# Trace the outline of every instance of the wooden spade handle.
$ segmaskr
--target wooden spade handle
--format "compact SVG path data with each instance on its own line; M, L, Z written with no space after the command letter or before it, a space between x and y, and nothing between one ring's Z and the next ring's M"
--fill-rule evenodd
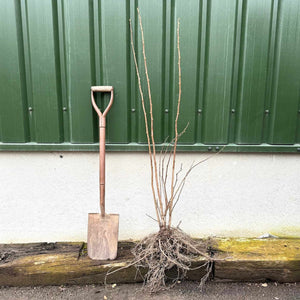
M100 197L100 206L101 216L104 217L105 215L105 127L99 127L99 133L100 137L99 144L99 179Z
M113 90L113 86L92 86L91 89L94 92L111 92Z
M91 96L92 104L99 117L99 121L103 115L104 118L110 109L113 103L114 96L113 87L111 86L92 86L91 89ZM93 92L109 92L111 93L111 97L107 107L106 108L103 113L100 110L95 101ZM104 121L105 123L105 118ZM104 125L105 127L105 124Z
M110 109L112 105L113 101L113 86L91 86L91 96L92 104L99 117L99 172L99 176L100 202L100 206L101 216L104 217L105 215L105 137L106 119L106 115ZM104 113L101 112L96 103L94 97L94 92L110 92L111 94L110 102L104 111Z

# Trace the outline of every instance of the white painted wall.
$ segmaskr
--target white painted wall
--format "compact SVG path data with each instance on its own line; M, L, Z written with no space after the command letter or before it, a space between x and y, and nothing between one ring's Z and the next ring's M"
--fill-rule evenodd
M194 170L188 179L181 200L175 212L174 225L181 221L181 228L195 237L212 235L225 236L255 237L268 232L276 235L289 236L300 236L300 155L282 154L227 154L223 153L214 157ZM0 158L0 243L54 241L81 241L86 239L88 212L98 212L98 153L16 153L2 152ZM147 153L107 153L107 186L106 191L107 213L120 213L120 239L136 239L156 230L156 223L145 214L154 215L149 180L149 165ZM206 154L178 154L178 165L181 161L187 169L193 160L205 158Z

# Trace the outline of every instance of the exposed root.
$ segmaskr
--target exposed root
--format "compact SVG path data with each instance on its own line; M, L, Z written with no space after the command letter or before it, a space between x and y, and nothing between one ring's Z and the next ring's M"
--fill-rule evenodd
M145 286L150 293L154 293L173 286L180 279L184 278L188 270L193 270L192 263L196 257L203 256L207 260L199 268L207 266L206 273L201 279L200 287L202 290L202 287L209 277L212 269L212 258L206 251L207 247L199 242L195 241L189 236L179 229L171 227L173 228L161 228L159 232L146 237L135 246L132 251L135 258L135 262L134 265L138 268L145 268L147 272L144 277ZM177 274L174 279L169 277L168 274L170 269L175 270Z
M182 179L183 180L179 180L179 174L183 169L176 170L176 155L178 140L181 134L185 133L186 127L180 134L178 131L178 121L180 113L181 95L181 61L179 31L180 23L178 18L177 25L178 76L178 95L176 115L174 126L174 138L169 145L173 148L170 150L168 146L161 152L162 156L157 164L157 160L154 133L154 120L152 106L152 100L146 55L144 35L142 20L139 9L137 8L139 25L141 33L142 47L145 74L147 82L149 106L149 115L147 115L144 95L142 87L140 72L136 56L136 51L134 45L133 32L131 20L129 20L132 53L137 75L138 84L144 116L150 162L151 180L151 185L157 221L160 228L159 232L148 236L138 243L132 252L134 256L134 260L130 265L136 265L138 273L141 267L146 273L144 280L146 286L150 292L156 292L162 289L166 288L166 284L171 282L169 287L176 283L178 280L186 275L187 271L192 270L192 263L196 257L203 256L205 260L202 265L197 268L206 267L206 272L201 281L200 286L201 288L210 275L212 268L212 258L207 252L207 246L193 240L186 234L179 229L172 227L172 217L175 206L178 202L187 177L196 166L208 159L203 160L195 164L193 163ZM168 276L175 270L176 274L174 279ZM150 131L148 125L148 120L150 116ZM114 273L119 270L114 270L106 275ZM171 175L171 179L168 183L168 175ZM169 188L166 187L170 184Z

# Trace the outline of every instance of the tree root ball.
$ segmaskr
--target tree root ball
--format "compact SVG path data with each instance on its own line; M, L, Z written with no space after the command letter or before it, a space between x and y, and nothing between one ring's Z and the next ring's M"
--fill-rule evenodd
M192 270L191 266L196 257L202 256L206 258L206 262L201 267L206 267L206 274L202 277L200 285L201 288L208 278L212 268L212 258L207 252L207 245L203 242L198 242L194 240L188 235L178 228L170 228L162 228L157 232L146 237L142 240L133 248L132 252L134 256L134 264L138 269L143 268L147 270L144 279L145 287L151 294L173 286L180 279L184 278L188 270ZM176 278L169 278L166 272L171 269L174 269L178 272Z

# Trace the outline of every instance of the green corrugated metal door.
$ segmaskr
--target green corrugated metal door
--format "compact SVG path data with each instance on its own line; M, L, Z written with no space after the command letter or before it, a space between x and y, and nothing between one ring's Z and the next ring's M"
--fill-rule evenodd
M181 18L180 34L182 58L182 111L178 128L184 128L189 121L189 128L180 141L180 150L200 151L215 150L217 145L228 145L224 151L300 151L300 1L296 0L175 0L129 1L115 0L2 0L0 14L0 88L1 96L0 125L0 150L96 150L98 138L97 117L90 104L90 85L113 85L116 93L114 105L108 116L107 148L111 150L144 150L146 141L142 114L133 60L130 49L129 18L133 21L135 31L134 36L139 63L142 71L141 38L138 29L136 7L139 6L142 15L145 33L147 57L154 104L156 141L161 144L167 135L172 137L178 87L176 39L176 19Z

